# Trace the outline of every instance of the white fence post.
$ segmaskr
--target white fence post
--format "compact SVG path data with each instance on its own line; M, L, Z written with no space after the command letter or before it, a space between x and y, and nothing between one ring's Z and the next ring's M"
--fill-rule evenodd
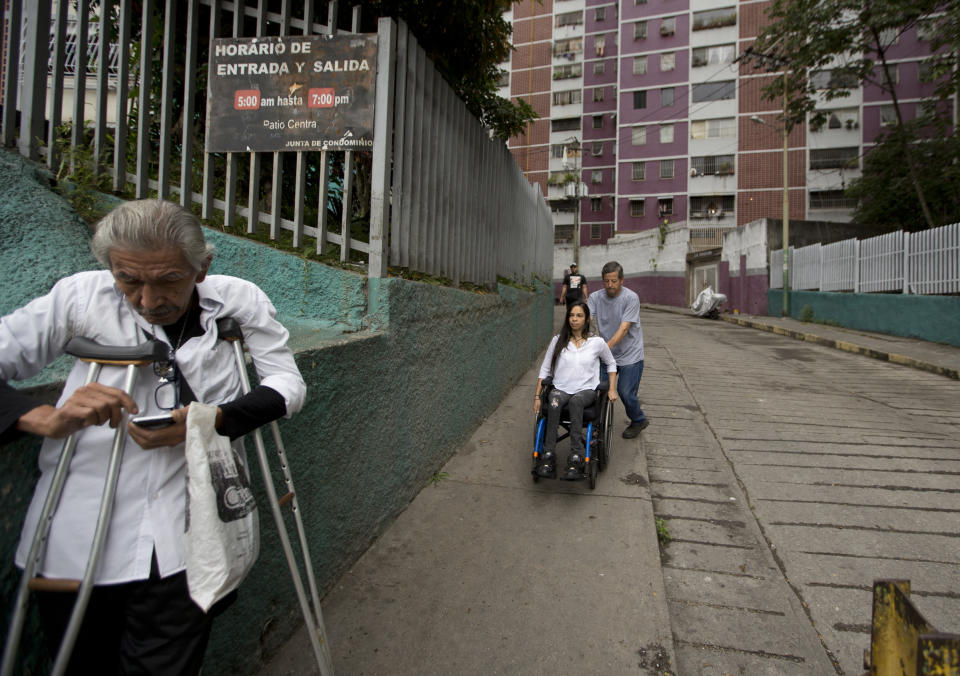
M386 228L389 222L389 175L391 159L394 87L394 69L397 25L389 18L381 18L378 23L378 46L374 124L374 144L372 162L368 276L372 278L387 277ZM349 241L345 241L340 245L344 248L349 247Z
M855 238L854 243L854 286L853 290L855 294L860 292L860 267L861 263L860 258L860 240Z
M904 232L903 239L903 285L902 294L910 294L909 286L910 272L909 258L910 256L910 232Z

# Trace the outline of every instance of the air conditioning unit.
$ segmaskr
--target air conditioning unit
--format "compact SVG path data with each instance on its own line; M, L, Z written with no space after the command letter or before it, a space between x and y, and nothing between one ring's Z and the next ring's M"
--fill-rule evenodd
M664 27L660 27L660 35L663 36L671 36L675 34L675 31L669 28Z
M692 177L696 177L699 175L697 169L695 168L691 168L690 172L690 176Z

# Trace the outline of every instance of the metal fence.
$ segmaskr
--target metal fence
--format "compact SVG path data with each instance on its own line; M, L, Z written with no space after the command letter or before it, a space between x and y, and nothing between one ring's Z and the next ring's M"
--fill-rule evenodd
M276 241L286 230L294 248L303 249L312 237L320 254L331 244L339 247L339 260L358 259L372 277L386 276L388 264L461 282L490 285L500 276L520 282L552 278L552 216L539 190L525 179L502 141L492 137L456 96L403 23L379 20L374 150L258 153L204 153L196 132L207 123L201 82L213 38L350 33L360 30L360 7L353 7L350 31L337 26L338 3L307 0L296 17L284 1L279 12L268 11L269 0L142 0L136 13L132 0L96 0L85 2L11 0L0 4L0 21L8 22L23 39L8 41L3 70L0 140L6 147L16 144L21 154L57 168L64 80L71 75L76 84L68 147L89 147L118 193L178 199L183 206L198 205L202 218L212 219L216 210L230 228L245 219L248 234L265 230ZM342 180L339 226L331 223L327 188L335 153ZM369 202L360 203L358 181L368 184ZM305 203L310 186L318 196L315 210ZM93 120L84 121L84 105L93 99ZM121 122L108 129L107 105L115 106L110 117ZM352 219L357 210L369 214L361 223ZM306 212L316 212L316 223L306 223ZM83 87L89 75L95 77L96 87ZM140 58L116 58L117 53ZM110 43L98 37L115 36Z
M816 244L796 249L790 247L790 288L800 290L871 292L898 292L914 294L960 294L960 222L915 233L898 231L861 240L851 239L826 245ZM782 250L770 251L770 288L782 288Z

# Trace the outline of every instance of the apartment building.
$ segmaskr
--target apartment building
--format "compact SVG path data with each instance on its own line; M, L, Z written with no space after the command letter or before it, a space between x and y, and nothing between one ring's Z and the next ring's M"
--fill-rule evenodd
M532 183L539 183L553 209L558 243L573 237L574 210L579 203L580 245L604 244L613 236L656 228L663 223L687 225L693 243L697 232L721 232L761 218L781 216L783 185L780 101L764 99L760 90L774 76L737 60L758 33L768 2L724 0L526 0L515 2L507 17L512 22L515 50L500 91L503 96L528 100L541 117L524 134L510 139L509 148ZM828 121L820 127L796 126L789 135L789 207L791 219L849 222L853 206L844 195L844 187L861 173L863 155L885 126L894 122L888 95L876 87L850 82L851 96L822 103ZM898 95L908 119L916 115L935 87L924 78L924 60L931 52L922 26L890 38ZM826 84L834 75L828 70L818 75Z

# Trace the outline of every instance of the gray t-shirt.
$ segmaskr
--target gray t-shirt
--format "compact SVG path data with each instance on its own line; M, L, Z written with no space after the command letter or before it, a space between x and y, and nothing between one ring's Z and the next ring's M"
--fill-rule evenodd
M622 322L630 322L631 326L627 334L611 351L618 365L629 365L644 360L643 338L639 315L640 305L638 295L626 287L621 287L619 294L612 298L603 290L590 294L587 302L591 315L591 320L597 328L599 335L605 340L609 340L619 328Z

